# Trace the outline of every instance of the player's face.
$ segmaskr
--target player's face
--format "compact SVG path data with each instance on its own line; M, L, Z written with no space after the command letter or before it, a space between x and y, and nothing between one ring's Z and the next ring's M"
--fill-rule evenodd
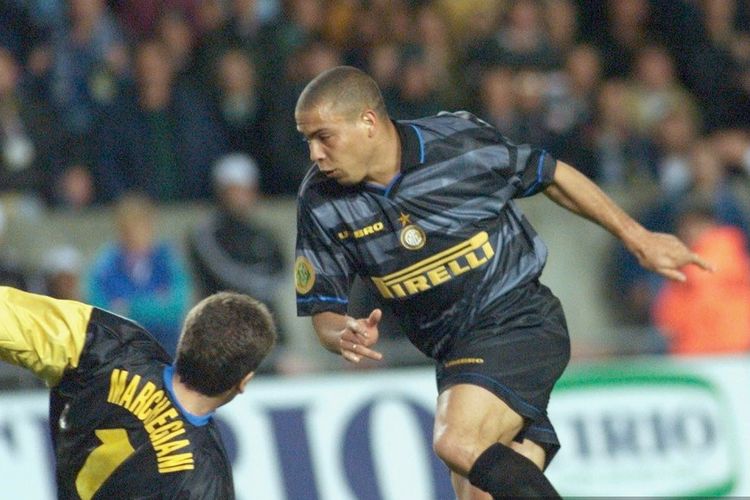
M367 176L370 160L369 152L371 148L369 130L370 124L364 115L356 117L345 116L337 112L330 106L319 106L308 110L298 111L295 116L298 130L303 134L309 146L310 158L319 168L322 173L343 185L353 185L368 179Z

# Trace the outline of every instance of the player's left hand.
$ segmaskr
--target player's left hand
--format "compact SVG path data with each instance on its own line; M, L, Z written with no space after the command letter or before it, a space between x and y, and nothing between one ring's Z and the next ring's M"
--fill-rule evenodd
M347 317L345 328L342 331L339 340L339 346L343 357L349 361L357 363L364 357L379 361L383 357L381 353L370 348L378 341L379 335L378 325L382 316L382 311L379 309L374 309L367 319L356 319L351 317Z
M696 265L707 271L713 272L715 269L714 265L706 261L696 253L692 251L679 239L673 235L663 233L647 232L641 240L641 248L633 251L642 266L672 280L683 282L687 279L685 273L680 270L683 266L691 264Z

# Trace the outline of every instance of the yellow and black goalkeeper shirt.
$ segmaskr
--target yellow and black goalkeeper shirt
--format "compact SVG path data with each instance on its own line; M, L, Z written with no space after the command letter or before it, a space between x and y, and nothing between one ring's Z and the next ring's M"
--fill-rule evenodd
M194 416L183 409L174 397L172 385L173 368L169 356L142 327L122 317L78 302L58 300L0 286L0 359L27 368L39 376L51 387L50 424L56 459L58 497L68 499L156 498L163 499L234 499L231 469L217 428L211 416Z
M299 194L295 272L298 315L310 315L325 311L347 312L350 286L355 275L363 276L377 295L388 301L410 339L423 353L438 359L449 340L482 327L482 322L492 322L492 315L501 310L502 297L511 289L538 278L546 262L547 248L513 200L539 193L552 182L557 161L543 150L513 143L488 124L467 112L441 113L436 116L395 123L401 142L401 171L387 187L366 183L347 187L325 177L314 165L302 183Z

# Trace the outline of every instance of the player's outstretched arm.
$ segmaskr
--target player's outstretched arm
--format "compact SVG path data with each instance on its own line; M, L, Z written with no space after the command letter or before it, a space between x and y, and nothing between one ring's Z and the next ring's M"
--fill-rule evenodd
M595 184L585 176L566 163L558 160L553 182L544 192L553 201L571 211L598 224L623 241L625 245L638 259L641 265L670 279L681 281L686 279L685 274L679 269L688 264L694 264L706 270L713 271L713 266L691 250L672 234L650 232L633 219Z
M92 306L73 301L58 300L47 296L30 293L6 286L0 286L0 361L4 361L27 369L43 380L50 388L58 383L66 370L77 367L86 338L87 325L92 311Z
M378 325L382 316L381 309L374 309L367 318L359 319L331 312L316 313L312 318L314 328L321 344L332 352L340 354L348 361L358 363L364 357L376 360L382 360L382 353L369 348L378 341L379 335Z

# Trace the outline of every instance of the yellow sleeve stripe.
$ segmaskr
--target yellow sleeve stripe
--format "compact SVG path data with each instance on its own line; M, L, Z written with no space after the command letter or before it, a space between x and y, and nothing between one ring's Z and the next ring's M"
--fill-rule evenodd
M54 299L50 297L24 292L13 288L0 286L0 360L28 369L44 380L50 388L59 382L65 369L77 367L85 341L88 324L93 307L79 302Z

